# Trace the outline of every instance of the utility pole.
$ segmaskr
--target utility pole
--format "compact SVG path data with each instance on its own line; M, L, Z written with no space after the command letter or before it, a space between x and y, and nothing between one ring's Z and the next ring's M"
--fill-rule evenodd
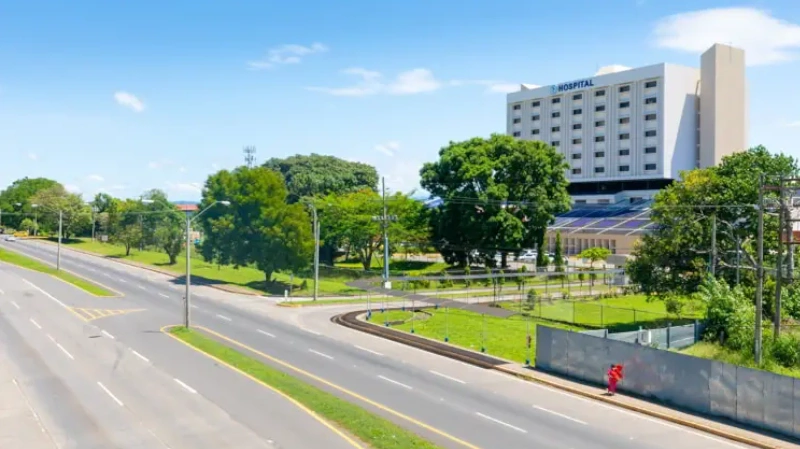
M778 217L779 221L778 230L778 239L776 263L776 278L774 322L773 323L774 329L773 338L777 339L780 333L782 280L784 276L784 270L783 251L786 219L785 214L786 208L784 190L784 180L781 175L779 183L779 212ZM789 250L791 253L791 246Z
M716 214L711 215L712 224L711 233L712 231L711 240L711 249L710 272L713 278L716 274L717 252L717 219Z
M373 221L380 221L383 229L384 263L382 278L383 282L383 286L386 290L391 288L391 284L389 280L390 252L388 230L389 222L398 220L396 215L389 216L388 213L386 199L385 178L382 178L382 198L383 206L382 215L372 217Z
M763 250L764 228L764 175L762 172L759 176L758 211L757 252L757 278L756 301L755 319L754 340L754 356L757 367L762 364L762 319L763 297L764 272L763 265Z
M190 262L191 258L191 240L190 236L191 232L191 216L188 210L186 212L186 239L185 246L186 244L185 277L185 289L184 312L184 327L188 329L190 326L190 298L191 290L190 292L191 264Z
M315 206L311 204L313 215L313 229L315 245L314 252L314 277L313 300L317 302L318 296L319 270L320 232L320 224L318 218L317 210Z
M59 209L59 221L58 234L57 257L57 271L60 271L61 251L62 238L63 222L63 211Z

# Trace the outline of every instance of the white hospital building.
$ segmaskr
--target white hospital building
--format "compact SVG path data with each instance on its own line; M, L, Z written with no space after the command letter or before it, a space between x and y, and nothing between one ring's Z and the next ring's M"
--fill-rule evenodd
M602 245L619 254L629 253L637 239L650 228L649 211L653 195L674 180L680 179L680 171L717 165L725 156L748 148L748 97L745 73L745 56L743 50L717 43L701 55L699 68L663 63L632 69L616 66L605 67L592 77L578 78L543 87L521 85L521 90L507 95L507 133L517 138L543 141L557 148L571 167L567 170L574 210L557 218L548 233L552 251L556 232L562 233L566 254L575 254L586 248Z

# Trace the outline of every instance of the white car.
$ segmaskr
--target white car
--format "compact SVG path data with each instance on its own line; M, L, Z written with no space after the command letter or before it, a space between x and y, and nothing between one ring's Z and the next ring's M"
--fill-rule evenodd
M532 262L536 261L537 255L538 254L534 251L525 251L519 256L518 256L517 260L521 262Z
M7 235L4 240L7 241L12 242L17 240L17 238L12 235Z

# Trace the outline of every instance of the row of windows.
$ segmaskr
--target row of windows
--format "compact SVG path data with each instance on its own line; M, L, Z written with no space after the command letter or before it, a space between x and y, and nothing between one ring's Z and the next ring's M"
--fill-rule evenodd
M649 171L656 170L657 166L655 163L644 164L644 170ZM620 165L618 168L619 172L630 172L630 165ZM597 174L601 173L605 173L605 167L595 167L593 172ZM573 175L578 175L582 174L582 168L573 168L571 171Z
M656 120L657 116L655 113L645 114L645 121L651 121ZM623 117L618 120L619 124L626 124L630 123L630 117ZM532 121L540 121L542 117L538 114L530 116ZM595 126L605 126L605 120L600 120L595 122ZM582 109L573 109L573 115L577 115L582 113ZM582 128L582 124L573 124L573 129L577 130ZM552 113L552 117L556 118L560 117L560 112L557 111ZM516 124L521 123L521 118L518 117L513 119L513 123Z
M656 147L645 147L645 154L653 154L657 152ZM630 149L619 149L619 156L626 156L630 155ZM573 153L570 157L574 160L578 160L582 159L582 153ZM600 158L605 157L605 151L597 151L593 154L596 158Z
M654 137L658 134L656 130L647 130L644 134L645 137ZM618 136L620 140L630 140L630 133L622 133ZM595 136L595 142L605 142L605 136ZM572 140L575 145L576 144L582 143L582 139L577 138ZM560 141L554 141L550 144L553 146L559 146ZM550 130L553 132L557 132L559 127L554 127ZM515 137L519 137L519 132L515 132L514 135ZM532 131L538 131L537 129ZM537 133L532 133L533 134L539 134Z
M645 88L653 88L657 86L657 81L649 81L645 83ZM631 85L625 85L618 88L620 93L629 92ZM595 92L595 97L601 97L606 95L606 90L599 90ZM575 100L581 100L583 97L583 93L573 94L572 99ZM561 101L561 97L556 97L551 100L551 104L559 104ZM532 102L531 107L539 107L541 103L540 99ZM513 106L513 110L521 110L521 105L517 104ZM647 101L652 99L647 99L645 103L648 104L652 104L656 103L654 98L652 102Z

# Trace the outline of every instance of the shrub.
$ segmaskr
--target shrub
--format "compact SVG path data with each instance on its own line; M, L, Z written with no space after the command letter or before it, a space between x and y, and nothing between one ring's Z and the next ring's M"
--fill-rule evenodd
M707 308L706 315L706 340L721 340L728 347L734 350L749 348L754 340L755 309L753 305L739 288L731 289L724 281L708 276L701 285L697 294L698 298L706 303Z
M800 340L796 337L790 334L783 334L769 344L769 348L768 349L772 358L779 364L785 367L791 367L800 366Z
M667 313L675 315L680 318L686 304L685 299L673 293L665 295L664 302Z

